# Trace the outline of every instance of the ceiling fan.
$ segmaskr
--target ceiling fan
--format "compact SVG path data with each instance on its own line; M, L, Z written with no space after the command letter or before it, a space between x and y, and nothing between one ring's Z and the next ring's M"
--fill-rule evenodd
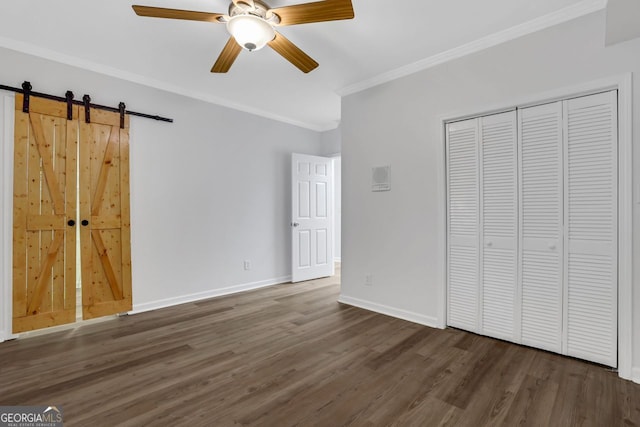
M275 27L355 18L351 0L327 0L275 8L271 8L262 0L233 0L229 7L228 15L223 14L135 5L132 6L137 15L149 17L190 20L225 24L231 36L211 69L212 73L226 73L230 68L242 49L250 51L259 50L266 44L306 74L316 68L319 64L294 44L277 31Z

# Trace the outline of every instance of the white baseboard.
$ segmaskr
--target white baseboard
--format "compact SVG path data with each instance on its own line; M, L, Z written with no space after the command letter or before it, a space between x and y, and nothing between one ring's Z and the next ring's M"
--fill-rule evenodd
M640 384L640 367L634 367L632 370L632 381L638 384Z
M364 300L343 295L340 295L338 302L354 306L379 313L427 326L434 328L437 328L438 323L435 317L426 316L421 314L392 307Z
M284 276L255 282L237 285L191 294L170 298L155 301L139 304L134 303L133 310L128 314L135 314L181 304L228 295L241 292L258 289L291 281L291 276Z

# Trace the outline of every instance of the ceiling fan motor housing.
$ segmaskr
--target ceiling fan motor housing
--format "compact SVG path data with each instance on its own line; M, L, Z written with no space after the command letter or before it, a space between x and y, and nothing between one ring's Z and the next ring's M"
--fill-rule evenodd
M276 25L280 23L280 17L270 11L270 6L262 1L254 0L252 7L250 4L241 1L233 2L229 5L229 11L228 16L231 18L238 15L252 15L263 19L272 25Z

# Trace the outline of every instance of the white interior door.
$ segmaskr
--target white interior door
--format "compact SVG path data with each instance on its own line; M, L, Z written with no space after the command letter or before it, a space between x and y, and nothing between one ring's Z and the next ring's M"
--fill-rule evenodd
M291 227L292 249L292 282L296 282L334 275L333 253L333 159L293 153L292 158L292 216Z

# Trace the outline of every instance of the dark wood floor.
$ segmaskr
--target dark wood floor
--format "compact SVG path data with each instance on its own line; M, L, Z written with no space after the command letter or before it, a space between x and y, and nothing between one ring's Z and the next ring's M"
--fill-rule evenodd
M499 426L533 425L538 426L640 426L640 385L619 379L616 374L600 366L455 330L437 330L336 303L339 277L303 283L280 285L265 289L131 316L69 330L0 344L0 405L62 405L67 426L227 426L240 425L273 426L309 425L328 426L352 425L363 426Z

